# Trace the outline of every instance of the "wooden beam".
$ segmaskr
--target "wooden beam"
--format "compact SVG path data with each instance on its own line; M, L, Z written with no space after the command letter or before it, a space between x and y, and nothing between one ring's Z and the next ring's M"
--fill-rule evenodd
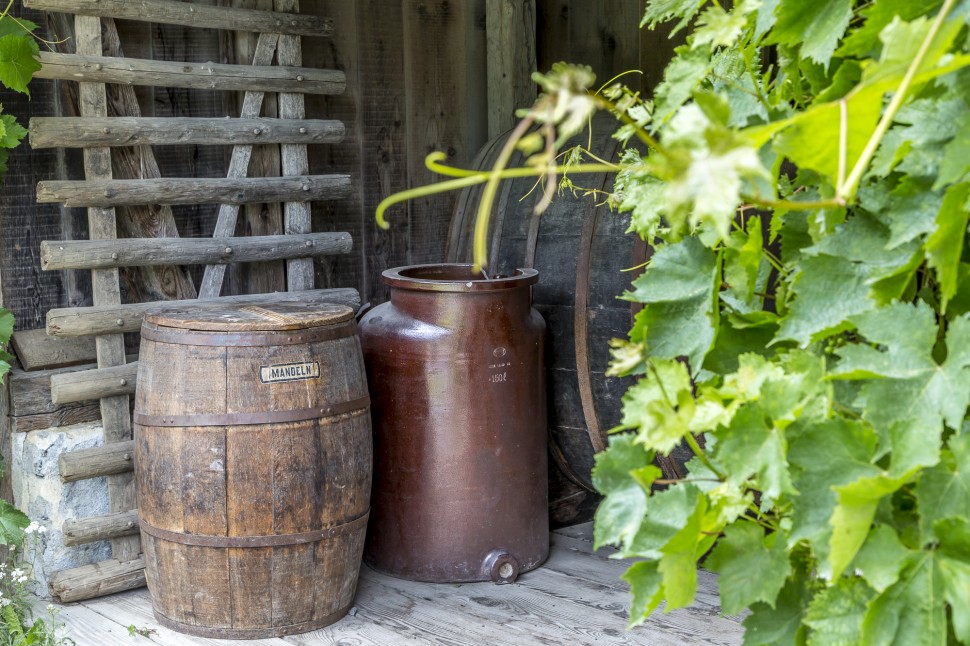
M55 375L51 377L51 401L56 405L85 401L120 395L134 395L138 364L135 362L122 365Z
M64 546L75 546L101 540L106 540L128 536L137 535L139 531L137 510L128 511L83 519L71 519L65 521L62 528Z
M63 452L58 459L58 468L62 482L68 483L91 478L129 472L133 470L134 440L129 440L86 449Z
M225 64L157 61L142 59L66 54L42 51L38 56L43 68L33 75L37 78L151 86L238 91L288 92L325 95L340 94L346 89L346 78L342 71L298 67L233 65Z
M264 32L328 37L333 31L333 20L324 17L253 10L167 0L23 0L24 6L32 9L81 15L144 21L156 23L232 31Z
M341 232L332 233L326 232L297 235L255 236L224 238L125 239L114 241L42 241L40 247L41 267L45 270L82 269L183 264L226 264L232 262L255 262L350 253L353 244L350 234Z
M73 366L94 362L96 358L95 344L93 339L67 339L48 336L44 328L32 330L19 330L14 332L11 338L11 345L18 360L26 372Z
M95 421L100 420L100 406L98 402L88 402L57 405L53 403L51 392L51 376L86 369L94 369L98 365L93 363L82 366L25 372L19 369L13 369L6 379L9 384L10 394L10 420L12 433L22 433ZM57 337L47 337L52 340Z
M113 559L93 564L56 572L50 577L49 587L54 600L60 603L69 603L129 590L145 586L144 561L141 557L126 561L120 561Z
M95 146L186 145L273 144L327 144L341 142L346 134L344 124L335 120L204 118L183 117L163 118L123 117L91 118L87 119L70 117L42 117L31 119L29 124L30 146L35 149L59 147L66 148L79 148Z
M100 405L105 444L132 439L132 430L128 395L101 398ZM102 55L102 27L100 18L75 15L76 48L79 55ZM91 272L93 305L119 305L121 301L118 269L98 269ZM97 83L83 82L78 84L79 108L82 117L108 117L105 85ZM112 182L112 172L110 148L88 148L83 150L85 177L94 182ZM135 507L134 478L127 474L108 478L109 507L111 511L126 511ZM93 240L117 238L116 214L113 209L90 205L88 212L89 239ZM124 335L115 334L95 339L98 368L117 366L125 363ZM111 540L112 557L125 562L140 553L140 541L136 536Z
M41 181L37 185L37 202L59 202L68 207L98 207L103 208L141 204L187 204L216 203L239 204L279 201L340 199L349 195L351 188L350 176L345 175L317 175L313 176L226 179L220 178L169 178L134 180Z
M196 299L158 303L139 303L113 306L52 309L47 314L47 334L62 336L81 336L109 334L115 332L135 332L140 330L142 320L146 312L164 306L180 307L191 306L201 307L223 305L228 303L240 305L285 302L311 302L344 304L356 310L360 307L360 296L355 288L338 288L292 293L259 294L221 297L217 299L202 301Z
M251 162L253 149L253 145L235 145L232 151L227 174L227 179L241 179L246 177ZM199 292L199 298L206 299L218 297L221 292L226 267L220 264L207 266L205 270ZM240 205L224 202L220 207L213 233L213 238L228 237L234 234ZM279 36L261 33L257 40L253 55L253 65L269 65L278 47ZM259 116L265 98L263 92L245 92L240 110L240 118L247 119Z
M487 0L486 17L487 35L488 129L488 138L494 138L512 128L516 121L515 110L522 108L528 108L536 101L537 89L530 76L536 69L536 0Z

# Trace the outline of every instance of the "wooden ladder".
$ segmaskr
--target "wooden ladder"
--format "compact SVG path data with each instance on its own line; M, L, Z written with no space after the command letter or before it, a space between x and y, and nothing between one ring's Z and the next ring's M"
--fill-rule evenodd
M112 560L54 573L50 592L64 603L143 586L144 580L132 472L133 443L129 397L134 393L137 363L126 360L123 333L138 331L145 312L156 303L121 304L119 267L207 264L198 300L168 302L172 305L267 302L268 295L220 296L226 263L287 260L287 294L274 294L270 299L330 302L359 306L359 296L355 289L314 290L313 256L349 253L352 242L348 233L311 233L310 201L343 198L351 192L349 175L309 175L306 144L339 142L345 133L342 122L305 119L304 93L333 94L344 91L345 79L342 71L302 68L300 35L329 35L333 26L327 19L299 14L299 0L275 0L273 12L198 4L169 0L24 0L27 8L74 14L75 54L43 52L38 77L78 81L80 117L33 119L29 127L32 147L83 147L85 179L81 181L44 181L37 185L37 200L88 208L89 241L42 241L40 258L44 270L91 269L94 306L50 310L46 321L49 336L96 336L97 369L57 375L50 379L54 404L100 399L105 446L63 454L58 462L64 482L108 476L110 514L64 523L65 545L110 539ZM102 19L116 18L198 27L259 33L252 65L200 64L102 56ZM109 117L105 83L245 91L239 119ZM182 144L234 144L226 179L177 178L117 179L112 176L112 147ZM212 239L152 238L117 238L115 206L220 203ZM240 204L283 202L285 235L233 237ZM254 144L279 144L282 163L282 177L246 177ZM265 92L279 92L279 118L260 118Z

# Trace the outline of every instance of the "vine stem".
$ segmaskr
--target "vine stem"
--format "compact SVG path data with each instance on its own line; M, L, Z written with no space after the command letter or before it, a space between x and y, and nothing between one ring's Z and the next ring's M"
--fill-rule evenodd
M844 203L854 198L863 174L874 156L881 142L907 97L909 90L924 59L933 41L938 34L945 20L955 4L955 0L945 0L927 35L907 71L869 141L845 182L838 188L837 197Z
M443 192L460 189L484 183L490 179L492 173L487 171L466 173L457 168L456 179L418 187L396 193L384 199L378 206L376 210L376 219L379 226L384 229L388 229L390 225L384 217L387 209L399 203ZM594 164L580 164L569 166L555 166L555 172L573 171L580 173L611 172L615 171L616 167L612 165ZM511 179L538 175L540 169L523 167L502 170L499 175L501 179Z
M721 480L725 479L726 475L714 466L697 442L689 430L683 437L702 464L715 474ZM648 368L652 373L667 404L673 408L675 405L668 394L660 376L654 365L648 361Z

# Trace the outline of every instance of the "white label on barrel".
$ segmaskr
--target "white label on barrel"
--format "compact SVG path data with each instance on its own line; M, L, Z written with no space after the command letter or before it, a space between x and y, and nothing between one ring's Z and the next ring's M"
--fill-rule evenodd
M304 362L300 363L295 363L266 366L260 366L260 381L263 383L272 383L312 379L316 379L320 377L320 367L318 362Z

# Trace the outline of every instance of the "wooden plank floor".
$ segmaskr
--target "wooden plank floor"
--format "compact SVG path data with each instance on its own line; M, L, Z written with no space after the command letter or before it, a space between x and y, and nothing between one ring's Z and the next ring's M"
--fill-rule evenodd
M490 583L452 585L416 583L392 578L363 567L353 614L326 628L302 635L238 642L258 646L442 646L623 645L677 646L697 644L724 645L741 644L743 633L739 616L721 617L714 574L699 571L699 592L694 606L666 614L658 612L644 625L627 632L629 597L627 585L619 578L629 563L608 559L608 552L592 553L591 523L553 532L550 558L543 567L521 576L515 584L500 586ZM149 595L145 588L93 600L60 606L59 618L70 627L71 634L79 646L132 646L158 644L165 646L223 645L236 642L186 636L160 626L153 618ZM151 631L148 638L129 635L128 626Z

